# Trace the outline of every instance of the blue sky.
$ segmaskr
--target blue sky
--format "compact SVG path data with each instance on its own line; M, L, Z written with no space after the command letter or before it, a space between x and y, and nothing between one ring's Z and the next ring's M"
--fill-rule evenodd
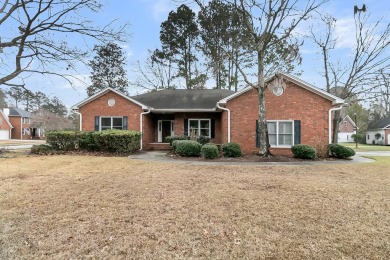
M121 22L126 22L130 24L128 31L130 36L128 42L121 44L126 54L128 66L126 68L129 80L134 80L135 76L132 70L133 63L138 60L142 62L146 59L148 49L154 49L159 47L159 37L160 25L167 17L169 11L176 9L177 5L169 0L103 0L104 6L101 13L92 18L98 23L104 24L113 19L117 19ZM371 20L376 20L382 17L387 23L390 15L390 0L332 0L323 6L321 12L327 12L333 15L338 21L338 26L336 32L339 43L337 46L336 53L340 59L345 59L353 46L354 29L353 14L353 6L357 4L360 8L364 2L371 14ZM59 78L34 75L26 80L26 86L34 91L40 90L48 95L56 95L69 107L86 98L86 93L85 88L88 86L76 81L73 88L65 81ZM303 72L300 78L318 87L322 87L324 83L322 78L318 73L321 69L321 60L316 48L306 39L304 44L301 48L301 53L303 58L302 65L296 69ZM88 82L90 70L87 67L80 65L76 76ZM304 24L297 30L303 33L308 30L308 26ZM142 89L130 89L130 94L134 95L143 91ZM90 41L90 48L94 46Z

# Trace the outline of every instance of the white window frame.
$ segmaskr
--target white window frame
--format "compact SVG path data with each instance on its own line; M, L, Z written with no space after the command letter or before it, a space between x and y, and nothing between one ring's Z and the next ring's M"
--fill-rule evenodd
M267 126L268 128L268 123L276 123L276 145L271 144L271 148L290 148L295 145L294 144L295 140L294 139L295 134L294 129L294 120L267 120ZM291 123L292 127L292 134L291 132L292 138L292 144L290 145L279 145L279 123L287 123Z
M22 123L25 124L29 124L30 122L30 118L28 117L23 117L22 119Z
M200 123L201 119L203 121L209 121L209 135L207 136L205 136L211 138L211 119L209 118L189 118L188 121L188 125L187 127L188 131L187 135L190 136L191 132L190 125L190 121L198 121L198 131L199 135L197 136L200 136L201 129L205 129L206 128L202 128L200 127Z
M174 134L174 120L158 120L158 142L162 142L163 141L162 138L162 122L164 121L168 121L170 122L171 130L171 136L175 135Z
M22 135L30 135L30 128L22 128Z
M101 116L99 120L100 120L99 125L99 130L101 131L106 130L110 130L114 129L113 126L113 120L114 118L118 118L122 119L122 129L120 130L123 130L123 121L124 123L123 117L117 116ZM111 124L109 129L107 128L102 130L102 121L103 117L104 119L109 118L111 119Z

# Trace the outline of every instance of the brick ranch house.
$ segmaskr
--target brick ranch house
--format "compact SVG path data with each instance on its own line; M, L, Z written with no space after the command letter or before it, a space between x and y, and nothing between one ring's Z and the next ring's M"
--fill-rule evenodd
M164 143L164 137L171 135L189 135L191 131L201 135L210 137L212 142L218 144L233 142L240 144L244 153L254 153L258 151L257 125L258 107L257 90L251 87L247 87L237 92L225 90L163 90L135 96L129 97L113 89L108 88L84 100L73 106L74 111L80 114L80 131L100 131L106 129L124 129L141 131L143 135L141 143L141 149L154 149L156 145ZM332 111L342 108L344 101L297 78L288 74L278 73L278 79L283 78L283 84L267 88L266 95L266 117L268 122L269 138L271 146L271 152L275 154L291 154L290 149L292 145L301 143L311 145L330 142ZM275 79L275 75L265 82L270 83Z
M356 125L354 121L347 115L346 115L342 121L339 124L338 142L342 143L345 142L354 142L354 140L352 137L353 134L356 134Z
M15 139L27 140L28 139L39 139L43 137L43 131L38 127L34 126L33 121L33 117L32 113L23 110L18 108L12 107L4 108L2 112L0 109L0 140Z

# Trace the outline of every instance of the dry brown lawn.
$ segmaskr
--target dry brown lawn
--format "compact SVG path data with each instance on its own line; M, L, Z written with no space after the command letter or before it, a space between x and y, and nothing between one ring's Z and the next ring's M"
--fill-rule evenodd
M156 163L108 157L74 156L53 156L49 157L19 157L0 160L0 259L177 259L196 258L221 259L390 259L390 157L379 159L378 163L366 164L304 166L192 166L181 164Z

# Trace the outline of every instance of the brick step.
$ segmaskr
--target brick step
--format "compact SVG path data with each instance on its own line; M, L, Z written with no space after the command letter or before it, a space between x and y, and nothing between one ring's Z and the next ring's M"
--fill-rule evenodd
M172 149L169 143L150 143L146 146L148 147L144 150L153 150L164 151L168 151Z

